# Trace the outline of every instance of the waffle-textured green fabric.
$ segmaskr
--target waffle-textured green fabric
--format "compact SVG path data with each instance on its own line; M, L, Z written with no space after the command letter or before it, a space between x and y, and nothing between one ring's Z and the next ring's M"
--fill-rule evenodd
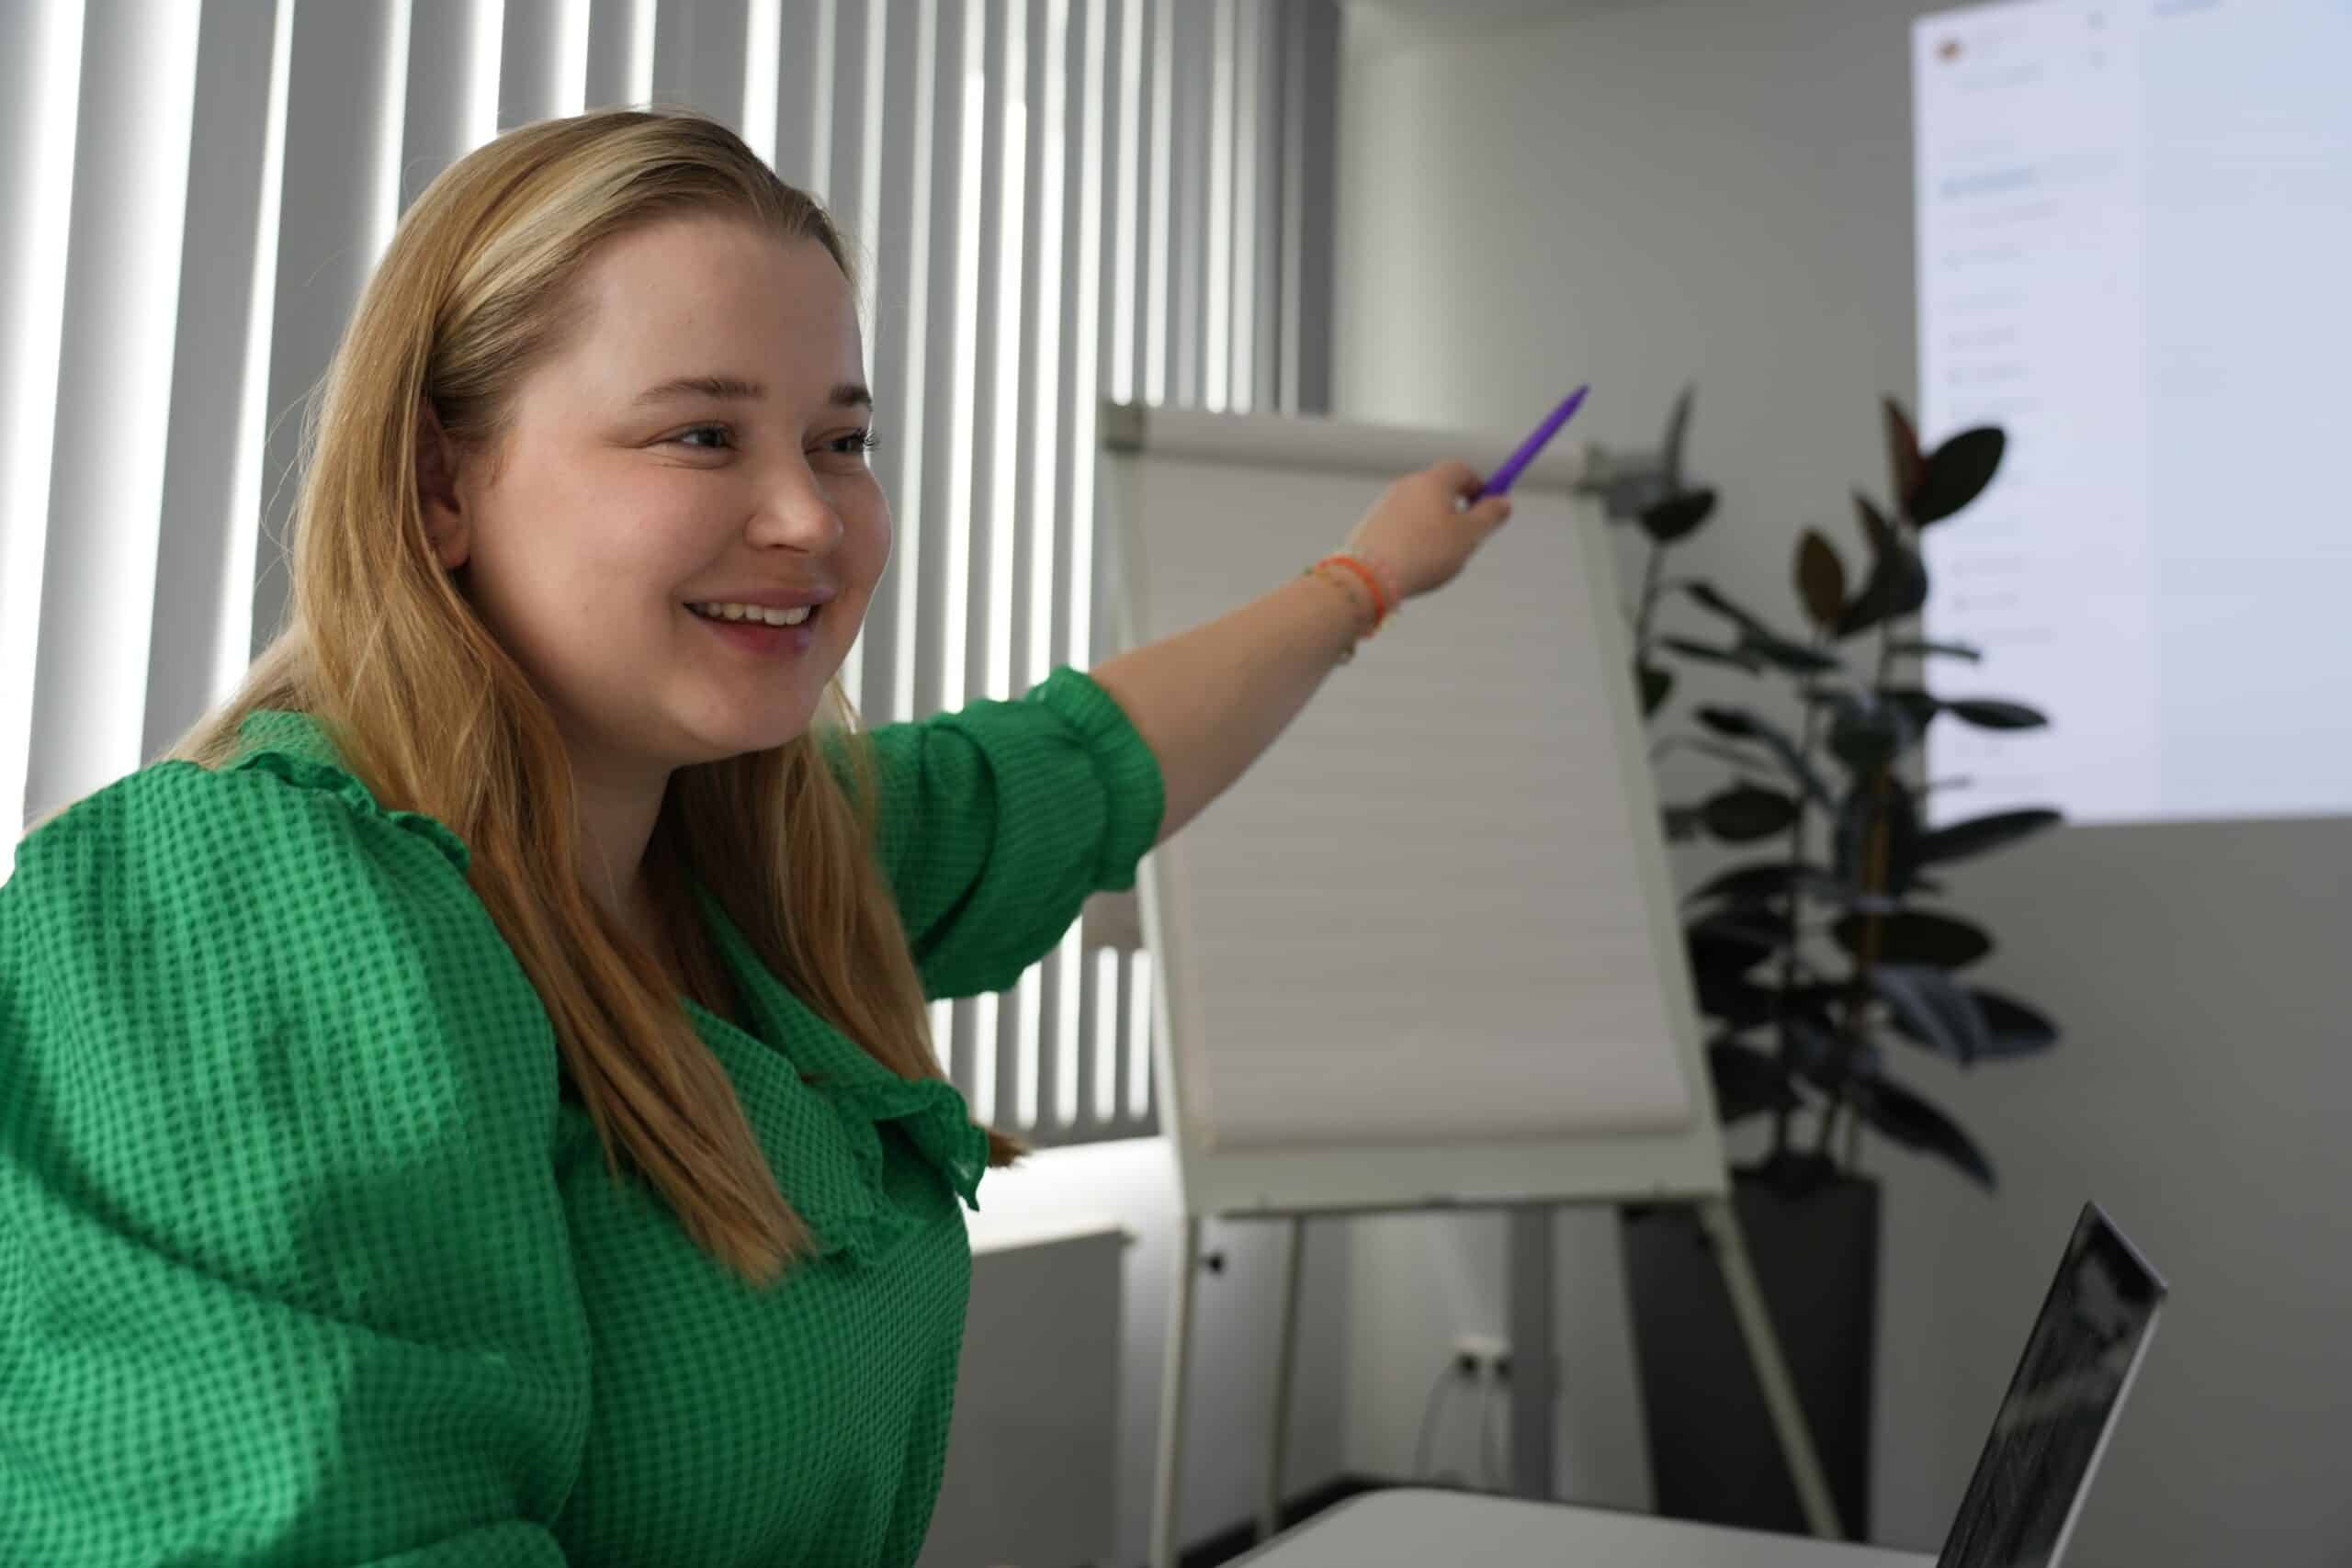
M585 1112L560 1092L558 1047L538 998L466 879L467 847L432 818L382 809L306 716L270 709L248 719L239 757L218 770L159 761L88 797L26 840L0 899L0 1563L42 1568L113 1564L661 1565L910 1564L921 1548L940 1483L971 1269L957 1197L975 1207L987 1142L952 1086L905 1081L820 1021L766 970L706 891L696 893L744 1002L744 1029L686 1003L729 1074L786 1194L819 1235L821 1253L760 1292L698 1250L641 1180L615 1184ZM1056 943L1092 890L1129 887L1165 810L1159 763L1112 697L1080 671L1062 668L1025 696L875 731L884 766L882 858L933 997L1002 989Z

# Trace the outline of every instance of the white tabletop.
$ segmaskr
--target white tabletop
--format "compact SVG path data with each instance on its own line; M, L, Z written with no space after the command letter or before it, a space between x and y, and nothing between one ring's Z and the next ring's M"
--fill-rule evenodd
M1515 1497L1401 1487L1360 1495L1311 1518L1238 1560L1256 1568L1379 1568L1444 1563L1445 1568L1524 1568L1534 1564L1575 1568L1587 1563L1612 1568L1932 1568L1933 1557L1917 1552L1751 1531Z

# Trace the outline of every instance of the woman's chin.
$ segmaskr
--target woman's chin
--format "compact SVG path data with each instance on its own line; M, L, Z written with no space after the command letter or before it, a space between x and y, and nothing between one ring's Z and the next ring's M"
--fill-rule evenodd
M708 714L707 722L687 727L703 744L695 761L709 762L741 754L775 750L792 741L808 730L820 703L817 695L777 694L753 710Z

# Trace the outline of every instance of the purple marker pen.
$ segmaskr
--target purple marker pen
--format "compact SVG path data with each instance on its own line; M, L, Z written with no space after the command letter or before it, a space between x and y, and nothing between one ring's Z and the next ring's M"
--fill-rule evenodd
M1544 420L1479 490L1466 498L1471 503L1488 495L1505 493L1522 471L1575 413L1589 389L1588 385L1577 389Z

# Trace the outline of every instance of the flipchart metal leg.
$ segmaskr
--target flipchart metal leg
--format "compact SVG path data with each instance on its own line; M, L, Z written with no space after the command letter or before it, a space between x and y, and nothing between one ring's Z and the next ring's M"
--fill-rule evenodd
M1794 1486L1812 1533L1825 1539L1843 1539L1844 1535L1797 1396L1729 1201L1712 1198L1695 1205L1702 1224L1709 1235Z
M1510 1492L1521 1496L1547 1501L1554 1497L1554 1427L1557 1388L1555 1316L1553 1205L1515 1206L1509 1211L1509 1342L1514 1347L1510 1378Z
M1176 1568L1182 1461L1185 1434L1190 1331L1196 1280L1201 1261L1202 1220L1189 1213L1184 1220L1179 1255L1172 1271L1162 1383L1153 1509L1148 1558L1149 1568Z
M1287 1223L1287 1253L1278 1308L1278 1336L1270 1405L1268 1448L1264 1487L1260 1503L1258 1540L1263 1543L1281 1530L1281 1502L1289 1427L1289 1410L1295 1375L1295 1358L1305 1233L1304 1216L1292 1216Z

